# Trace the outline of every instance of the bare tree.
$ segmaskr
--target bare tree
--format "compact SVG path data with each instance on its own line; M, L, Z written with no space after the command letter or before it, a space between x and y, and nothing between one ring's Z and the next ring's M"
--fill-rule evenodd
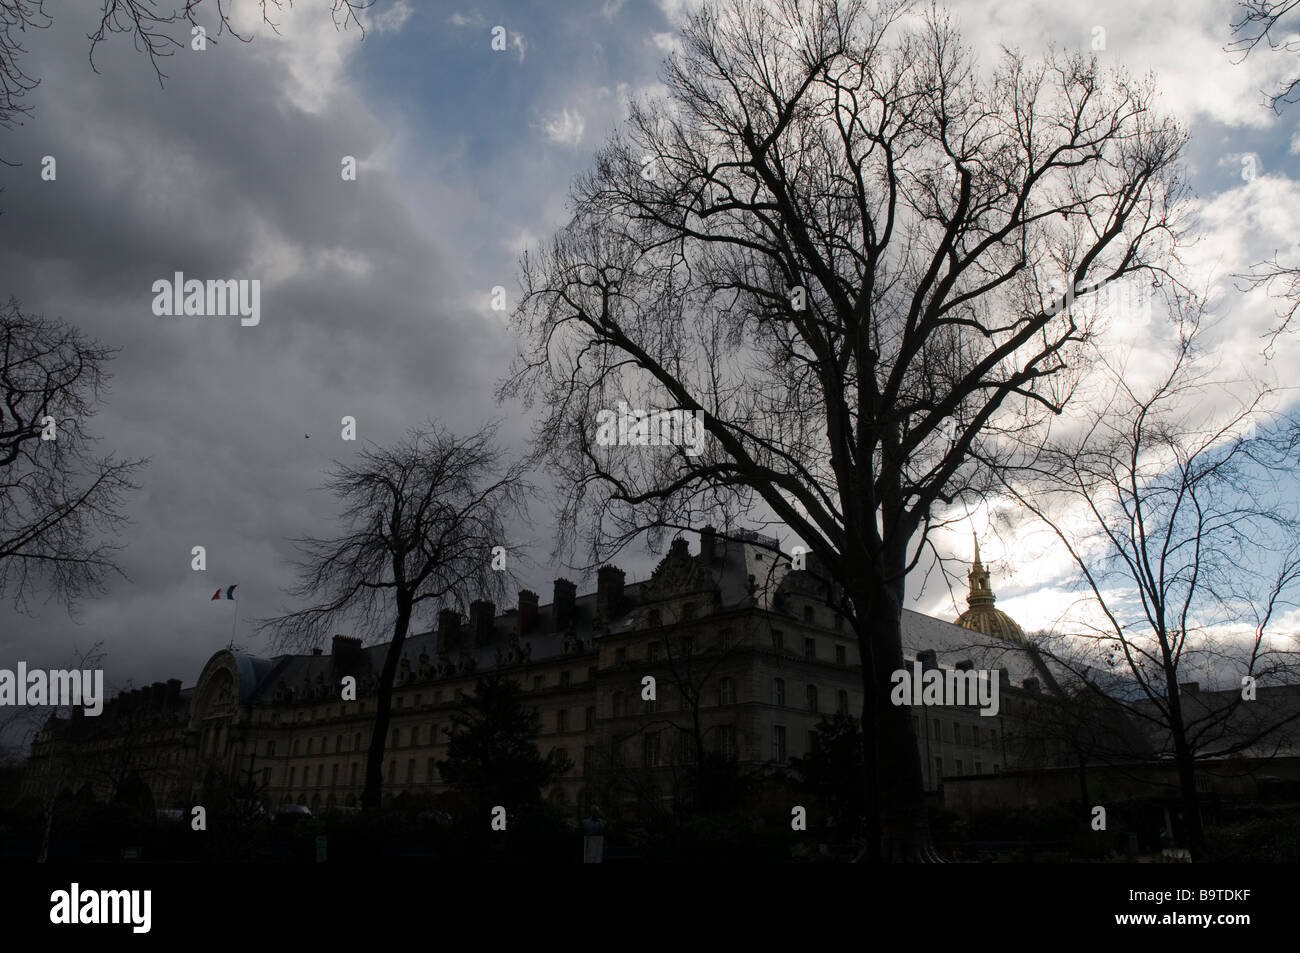
M48 583L51 598L60 597L71 611L82 598L103 591L103 581L110 573L122 574L113 560L121 545L107 541L127 522L120 508L127 491L137 488L132 478L147 461L95 456L86 423L96 413L109 379L105 366L116 352L84 337L77 328L22 312L13 298L0 311L0 594L9 595L20 609L39 582Z
M570 492L560 508L566 546L583 539L597 554L615 551L647 528L684 528L759 510L784 522L832 570L845 590L863 661L871 856L932 857L920 766L909 711L888 703L890 672L902 667L901 615L906 575L919 559L939 508L982 490L989 477L972 462L971 450L1058 412L1070 395L1071 361L1096 329L1066 305L1120 279L1157 272L1174 245L1184 187L1177 164L1185 137L1176 125L1152 112L1153 89L1102 73L1094 62L1062 54L1033 65L1010 51L985 79L943 13L888 0L787 0L761 5L736 0L706 7L692 18L665 69L666 100L638 102L573 190L573 219L549 243L522 261L524 296L515 315L524 351L501 391L543 404L536 443ZM608 446L596 424L621 399L632 408L673 408L699 415L708 437L703 446Z
M96 29L87 36L91 42L88 55L93 70L96 48L113 34L126 34L137 50L145 52L161 86L166 77L159 61L190 44L192 28L201 26L198 14L212 11L215 17L207 23L213 28L207 42L214 42L224 32L243 42L248 42L253 38L239 33L232 24L230 0L218 0L205 6L203 0L186 0L180 9L159 7L156 0L104 0ZM30 30L49 28L53 17L44 9L44 0L0 0L0 128L13 128L32 108L21 101L40 81L25 72L21 60L27 52L23 45L23 34ZM329 0L336 28L345 29L353 24L365 35L360 13L372 5L374 0ZM276 31L273 13L283 10L285 0L258 0L263 23Z
M302 579L291 595L321 602L259 623L259 629L274 632L280 644L307 647L322 644L340 619L354 620L363 636L373 636L387 628L390 640L378 686L378 706L367 759L363 806L373 810L380 805L384 746L390 715L392 688L412 619L440 606L464 605L482 595L503 593L513 572L492 569L494 547L501 547L508 558L521 548L509 540L506 518L522 514L529 489L521 462L505 465L502 452L493 445L497 427L491 424L463 439L433 424L410 431L406 440L392 448L367 448L354 465L337 465L326 484L343 504L341 519L347 530L335 538L298 540L306 557L298 564Z
M1300 717L1300 711L1271 710L1242 685L1278 683L1296 670L1297 655L1277 629L1277 619L1300 593L1300 517L1281 478L1295 449L1286 431L1268 428L1263 406L1271 392L1263 387L1227 411L1213 406L1229 391L1204 368L1198 343L1203 334L1198 315L1182 320L1172 366L1148 385L1132 383L1146 371L1096 359L1106 392L1091 402L1080 427L1034 450L1030 461L1003 484L1024 510L1049 527L1077 567L1098 619L1080 633L1049 639L1038 648L1058 665L1066 692L1119 706L1175 764L1193 860L1203 859L1205 847L1195 780L1199 759L1249 751ZM1183 683L1209 678L1235 689L1208 703L1199 691L1193 700ZM1073 738L1094 755L1115 747L1113 737L1100 746L1090 738Z
M1300 56L1300 0L1239 0L1238 13L1232 24L1234 40L1226 46L1226 50L1240 54L1238 62L1243 61L1264 42L1271 51ZM1282 263L1276 251L1272 259L1255 264L1249 272L1236 276L1238 288L1243 291L1262 288L1281 302L1278 313L1280 321L1274 332L1275 336L1287 330L1295 318L1300 307L1300 266ZM1276 113L1281 113L1283 105L1294 104L1300 97L1300 67L1271 94L1264 93L1264 103Z
M1231 25L1233 39L1225 48L1228 52L1240 53L1239 62L1245 59L1263 43L1271 51L1300 56L1300 35L1295 28L1300 25L1300 0L1238 0L1237 15ZM1284 105L1293 103L1300 99L1300 69L1283 80L1275 92L1264 94L1266 104L1278 114Z

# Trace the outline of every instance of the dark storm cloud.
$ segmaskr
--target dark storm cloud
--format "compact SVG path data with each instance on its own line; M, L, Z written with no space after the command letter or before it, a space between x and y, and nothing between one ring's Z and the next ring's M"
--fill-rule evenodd
M144 59L122 42L101 49L98 76L86 66L86 33L69 15L29 44L42 79L33 119L5 140L5 156L24 164L4 174L0 276L27 309L66 320L122 352L113 363L114 387L94 426L104 452L153 458L130 505L122 565L131 582L112 581L105 597L84 604L75 625L57 605L34 605L35 619L2 610L0 648L4 657L54 665L95 640L105 640L109 685L179 676L190 683L203 660L230 637L233 605L208 601L215 587L240 583L242 620L275 612L292 577L290 537L329 533L334 501L315 489L331 460L351 457L356 445L340 441L340 417L356 416L361 439L388 442L431 415L463 431L497 410L486 399L511 347L506 332L465 307L455 254L413 216L404 184L366 163L391 135L356 95L342 91L318 114L302 112L284 96L285 69L275 50L225 42L202 56L181 52L165 64L170 79L160 92ZM237 317L155 317L151 284L179 270L189 278L260 279L261 324L242 328ZM340 180L340 159L355 155L362 170L357 183ZM42 155L59 161L56 182L39 181ZM207 548L208 571L192 572L190 549ZM240 643L257 640L241 623Z

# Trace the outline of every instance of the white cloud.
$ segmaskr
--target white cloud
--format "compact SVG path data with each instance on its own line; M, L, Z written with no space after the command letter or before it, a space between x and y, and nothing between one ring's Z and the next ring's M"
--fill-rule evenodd
M373 23L374 29L379 33L386 33L397 32L407 21L412 16L413 12L406 0L397 0L392 6L383 12L375 16Z
M469 15L466 15L459 12L455 12L448 18L448 22L457 27L479 27L484 25L485 21L481 13L476 11Z
M617 15L625 4L626 0L605 0L601 7L602 16L607 20L612 21Z
M664 54L667 55L672 53L680 48L680 43L679 34L672 32L657 32L651 35L650 41L655 46Z
M581 142L585 124L583 116L579 112L566 108L557 113L548 113L542 118L541 127L545 135L550 141L573 147L578 146Z

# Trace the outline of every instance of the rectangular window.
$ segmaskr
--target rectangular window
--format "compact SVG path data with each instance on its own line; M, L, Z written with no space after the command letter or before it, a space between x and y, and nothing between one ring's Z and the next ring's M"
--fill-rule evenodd
M541 691L544 686L544 676L538 675L533 677L533 691Z
M350 768L350 773L349 777L350 781L350 786L355 787L357 784L358 764L354 762Z
M652 732L645 735L643 739L643 767L648 768L652 768L657 766L659 762L659 737L658 733Z
M955 721L952 726L952 742L955 744L961 744L961 724Z
M963 772L963 763L961 759L957 759L955 763L955 771L957 776L960 776Z
M340 765L337 762L332 765L331 772L331 786L337 786L339 770Z
M847 650L845 646L841 645L835 645L835 659L837 664L842 666L847 664Z
M387 783L394 783L396 778L396 759L389 761Z
M570 729L568 719L569 713L567 709L561 709L556 711L556 732L566 732Z
M290 767L288 777L288 786L293 787L295 783L296 767Z
M426 775L426 783L433 783L436 779L436 760L433 758L427 758Z
M354 734L354 740L353 751L359 751L361 747L361 734L358 732Z
M274 740L269 740L267 743L267 748L266 753L268 757L273 757L275 753L276 744Z
M722 678L719 683L719 705L730 705L735 703L735 683L733 679L729 678Z
M652 662L656 662L659 660L660 656L661 647L659 642L653 642L648 645L647 654L648 661Z
M773 705L782 706L785 704L785 683L783 678L775 678L773 681Z
M324 765L318 763L316 773L316 786L319 787L323 785Z
M842 714L849 714L849 698L846 690L840 689L837 693L837 711Z
M970 728L970 744L977 746L980 744L979 733L979 729L978 725L972 725Z
M566 670L560 673L559 680L560 687L566 687L570 685L570 681L571 673Z
M843 628L843 623L844 619L842 615L837 612L834 617L834 629L840 632Z
M263 769L262 780L262 784L264 788L270 788L272 781L272 770L270 767Z
M814 610L812 606L805 605L803 612L803 618L805 623L814 623Z
M309 755L313 754L314 742L314 738L308 738L307 749L307 754Z
M936 780L940 780L943 776L943 762L942 758L936 758Z
M810 638L804 638L804 654L806 658L812 659L816 658L816 644L814 639Z
M340 753L343 749L343 735L336 735L335 753Z
M774 651L780 653L784 651L784 635L782 631L778 630L774 630L772 633L772 642Z
M982 775L982 762L976 761L974 766L976 775Z
M595 747L587 744L584 748L582 772L584 777L590 777L594 770L595 754L594 756Z
M736 756L736 740L735 725L722 726L719 730L719 749L721 754L724 759L733 760Z
M394 727L393 731L391 745L395 748L399 747L400 729Z
M585 730L591 730L595 727L596 721L596 710L595 706L587 706L585 712Z
M772 742L772 758L775 762L783 764L786 762L786 727L777 725L773 727Z
M296 757L299 753L299 739L294 739L292 747L292 754Z
M817 713L819 709L818 696L818 691L816 686L811 684L806 687L806 700L809 712Z
M938 741L942 740L941 735L941 723L937 720L931 723L932 727L932 735L934 740Z

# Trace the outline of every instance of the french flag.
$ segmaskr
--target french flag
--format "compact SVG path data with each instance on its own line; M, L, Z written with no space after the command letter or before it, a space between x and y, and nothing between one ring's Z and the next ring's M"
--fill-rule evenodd
M237 584L224 589L218 589L210 601L214 601L223 599L235 601L234 592L237 587Z

